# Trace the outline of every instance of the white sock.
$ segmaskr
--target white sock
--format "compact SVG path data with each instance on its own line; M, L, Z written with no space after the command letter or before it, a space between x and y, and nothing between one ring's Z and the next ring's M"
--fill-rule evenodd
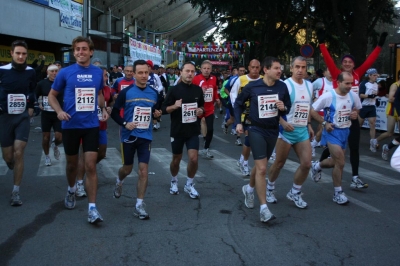
M243 161L243 166L249 165L248 164L248 159L247 161Z
M301 185L297 185L293 183L293 185L291 191L293 194L296 194L300 192L301 190L302 185L301 187Z
M318 162L315 164L315 168L317 171L322 170L321 165L320 167L320 162Z
M275 186L275 182L270 182L268 179L267 184L267 189L270 190L274 190L275 188L274 184Z
M263 209L267 208L267 204L262 204L260 207L260 213Z
M83 180L78 180L77 183L82 184L83 184Z
M254 191L254 187L251 187L249 183L246 188L246 191L249 193L253 193Z
M358 177L359 176L353 176L352 179L354 181L356 181Z
M177 176L172 176L171 174L171 182L178 182Z
M20 186L18 186L14 185L13 190L13 192L19 192L19 190Z
M244 161L244 157L241 153L240 159L239 160L241 164L242 162L242 165Z
M93 209L91 208L96 208L96 204L94 203L89 203L88 206L88 210Z
M137 208L143 203L143 199L141 199L137 198L136 207Z
M342 191L342 187L341 186L339 187L334 187L335 194L336 194L341 191Z
M187 183L185 183L189 186L193 184L193 179L195 178L191 178L187 177Z
M118 178L120 177L117 177L116 182L118 185L122 185L123 183L123 179L122 181Z
M76 184L72 187L68 187L68 192L72 193L70 194L75 193L76 189Z

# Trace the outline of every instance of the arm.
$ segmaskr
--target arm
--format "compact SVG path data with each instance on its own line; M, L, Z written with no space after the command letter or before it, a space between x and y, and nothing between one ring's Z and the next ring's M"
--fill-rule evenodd
M48 99L50 106L54 109L57 114L58 119L62 121L64 120L68 122L71 117L69 114L63 111L57 99L57 94L58 96L59 92L53 89L51 89L48 95Z
M354 70L359 76L360 77L362 77L366 72L374 63L379 56L380 53L383 47L377 46L375 48L367 58L361 66Z
M396 83L395 83L391 85L390 88L389 94L388 97L388 101L391 103L393 103L395 99L395 97L394 97L396 92L398 88Z
M98 105L99 107L102 111L102 121L104 121L108 120L109 116L107 111L103 111L106 110L105 105L105 101L103 93L103 90L100 90L98 93Z
M336 80L338 76L341 72L336 66L334 61L330 55L325 45L325 43L321 43L319 46L320 48L321 53L322 53L324 61L328 68L332 76L333 80Z

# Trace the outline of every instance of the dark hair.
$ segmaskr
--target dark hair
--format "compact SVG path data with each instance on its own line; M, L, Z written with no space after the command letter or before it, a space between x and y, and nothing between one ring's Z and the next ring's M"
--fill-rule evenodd
M239 68L244 68L246 67L242 65L238 65L237 68L239 71Z
M86 42L88 45L90 50L93 51L94 49L94 45L93 41L89 38L81 36L77 36L79 37L74 38L72 42L72 50L74 50L76 42L77 43L82 42Z
M345 71L341 72L338 76L337 81L339 82L343 82L344 80L344 74L349 75L347 76L352 76L352 74L350 72Z
M238 70L238 67L231 67L233 68L229 71L233 72L235 69Z
M276 62L280 63L279 59L275 57L269 56L265 57L265 58L262 63L262 68L264 68L264 67L268 69L270 69L271 68L273 63Z
M136 66L141 65L146 65L146 66L148 65L146 61L144 60L136 60L135 62L134 60L133 68L133 72L136 73Z
M19 46L23 47L28 50L28 48L27 43L23 40L17 40L13 42L12 41L11 47L11 51L14 51L15 47Z
M189 64L193 66L195 69L196 71L196 68L194 64L192 62L188 61L184 63L183 64L181 68L183 71L184 66Z

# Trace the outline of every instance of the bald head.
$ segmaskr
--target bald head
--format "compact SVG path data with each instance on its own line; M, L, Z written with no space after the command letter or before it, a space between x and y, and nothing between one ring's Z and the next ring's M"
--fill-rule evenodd
M260 61L256 59L250 60L248 68L249 72L248 76L253 79L255 79L259 77L260 69Z

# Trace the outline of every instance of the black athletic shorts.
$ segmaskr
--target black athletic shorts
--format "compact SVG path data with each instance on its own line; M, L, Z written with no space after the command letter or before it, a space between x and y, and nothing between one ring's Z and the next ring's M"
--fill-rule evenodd
M172 153L175 154L182 154L184 145L186 144L186 146L187 150L192 149L199 150L199 139L198 135L194 135L196 136L188 137L171 137L171 143Z
M55 112L42 111L41 114L41 124L42 132L51 132L51 128L53 128L54 132L62 132L61 127L61 122L57 117L57 113Z
M30 118L27 110L23 114L4 114L0 115L0 139L1 147L9 147L13 145L15 140L19 140L22 141L27 142L28 140L30 129Z
M150 159L151 143L153 141L146 139L142 138L133 136L130 136L126 141L122 143L122 155L123 165L132 165L134 162L134 157L136 150L137 152L138 162L148 164Z
M258 160L266 158L269 160L270 157L274 149L276 144L277 138L273 137L265 137L258 133L251 130L249 130L248 133L248 137L250 145L254 160Z
M65 154L70 156L79 154L79 148L81 144L81 139L82 141L83 152L98 152L99 142L99 126L94 128L80 129L63 129L62 131L63 137L62 137Z

